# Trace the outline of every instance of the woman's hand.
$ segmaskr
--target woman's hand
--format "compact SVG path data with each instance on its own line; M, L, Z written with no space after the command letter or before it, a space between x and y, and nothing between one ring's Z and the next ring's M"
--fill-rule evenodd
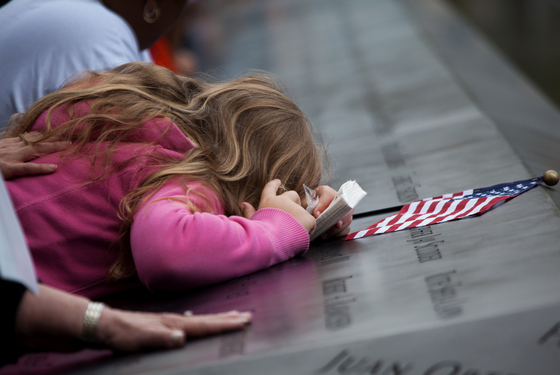
M326 185L322 185L324 186L319 186L316 190L319 201L317 205L313 211L313 217L318 218L323 211L328 207L331 202L337 195L337 191ZM350 231L350 225L352 221L354 210L350 212L325 233L322 237L325 239L332 237L339 237L346 236Z
M242 313L235 311L217 314L184 316L170 313L145 313L117 310L106 307L102 312L97 328L97 338L100 343L112 349L122 351L134 351L146 349L172 348L184 345L187 338L204 336L242 328L251 321L251 313Z
M314 230L316 226L316 220L302 207L299 195L294 191L287 191L277 196L277 192L281 184L281 180L275 179L266 184L262 192L260 202L258 209L265 208L276 208L286 212L292 216L307 230L308 234L311 234ZM242 207L245 217L250 218L255 212L254 206L246 202L242 202Z
M40 156L64 150L68 148L72 143L68 141L56 141L56 140L30 145L23 139L32 140L39 139L43 134L39 132L32 132L28 133L24 133L22 137L0 139L0 171L6 180L7 179L16 176L28 175L45 174L54 172L58 166L54 164L43 164L29 163L27 162Z
M127 311L105 307L101 313L95 333L96 342L114 350L125 351L177 347L183 345L188 337L204 336L242 328L251 321L251 314L234 311L220 314L186 316L169 313L148 313ZM81 349L88 344L80 340L82 332L85 312L90 301L86 298L39 284L40 295L36 295L29 291L25 292L17 310L14 330L19 346L41 350L72 351Z

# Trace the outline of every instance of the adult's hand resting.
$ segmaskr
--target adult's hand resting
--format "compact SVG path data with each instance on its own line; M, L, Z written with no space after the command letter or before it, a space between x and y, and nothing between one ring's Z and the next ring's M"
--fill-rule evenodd
M295 218L307 231L310 235L316 227L316 220L302 207L299 195L294 191L287 191L277 196L277 192L281 184L281 180L275 179L266 184L262 192L260 202L258 209L265 208L276 208L285 211ZM250 218L255 212L253 205L243 201L242 206L245 218Z
M250 322L251 314L232 311L226 313L202 315L185 316L169 313L163 313L159 314L134 312L105 308L102 313L97 330L99 342L110 348L123 351L135 351L143 349L174 348L183 345L188 337L199 337L233 330L240 329Z
M35 144L28 144L24 139L31 141L39 139L43 134L39 132L24 133L22 137L0 139L0 170L5 179L17 176L28 175L45 174L54 172L57 168L57 164L45 164L29 163L28 161L32 160L40 156L64 150L68 148L72 143L68 141L47 141Z
M183 345L188 336L203 336L241 328L251 321L251 314L235 312L207 315L186 316L168 313L145 313L120 310L107 307L102 311L96 330L96 341L109 348L121 351L133 351L145 349L170 348ZM20 346L33 349L63 351L82 349L86 344L80 340L85 312L90 301L83 297L71 294L43 285L39 285L39 295L26 291L16 313L15 329L16 337Z
M324 186L319 186L316 190L319 201L313 211L313 215L315 218L319 217L322 212L328 207L331 202L337 195L337 191L326 185L322 185ZM354 210L353 210L338 222L331 228L322 236L324 239L332 237L337 237L346 236L350 231L350 225L352 221Z

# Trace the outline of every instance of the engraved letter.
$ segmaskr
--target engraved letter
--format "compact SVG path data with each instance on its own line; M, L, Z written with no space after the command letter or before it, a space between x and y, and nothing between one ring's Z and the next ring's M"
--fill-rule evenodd
M538 344L541 345L545 344L551 337L555 336L555 337L560 339L560 326L560 322L558 322L547 332L538 340ZM558 346L560 346L560 340L558 342Z
M318 374L322 374L326 373L336 366L338 362L340 362L343 358L347 356L348 354L347 350L344 350L336 356L328 363L323 367L315 372Z
M412 368L412 364L407 364L403 367L401 367L399 363L395 362L396 363L393 363L391 367L386 369L382 374L393 375L406 375Z
M423 375L459 375L462 368L461 364L455 361L444 361L436 364L429 368ZM446 370L446 372L438 371L440 370Z

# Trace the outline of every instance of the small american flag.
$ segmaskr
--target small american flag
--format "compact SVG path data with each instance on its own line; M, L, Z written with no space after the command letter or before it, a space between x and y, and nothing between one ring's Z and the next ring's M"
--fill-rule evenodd
M415 201L402 207L400 212L378 222L364 230L352 233L347 236L345 240L357 239L367 236L392 232L410 228L420 227L455 220L475 215L480 215L500 203L510 199L538 185L544 180L541 176L532 179L496 185L489 187L471 190Z

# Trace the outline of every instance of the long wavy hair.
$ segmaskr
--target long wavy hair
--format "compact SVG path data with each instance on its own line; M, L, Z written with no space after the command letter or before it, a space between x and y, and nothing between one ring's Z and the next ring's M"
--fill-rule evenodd
M117 261L108 274L114 280L130 276L135 273L129 243L129 230L140 202L152 194L170 179L180 177L183 181L196 180L201 182L217 195L227 215L243 215L240 204L245 201L258 208L261 193L266 183L277 178L282 181L284 190L294 190L304 197L303 184L313 187L320 185L326 159L326 153L312 124L294 102L284 93L284 89L277 79L266 73L253 73L229 81L215 82L176 75L164 68L145 63L129 63L102 73L87 71L71 81L62 89L39 100L25 113L13 118L4 138L18 136L30 129L41 114L47 110L45 135L36 142L41 142L54 135L73 141L73 146L65 155L76 155L93 141L93 146L87 150L104 150L104 155L89 155L107 160L107 171L111 166L111 154L130 132L141 127L147 120L159 118L171 120L197 146L185 154L181 161L159 160L160 168L147 177L135 190L129 192L120 203L119 215L123 222L120 238L124 241ZM51 127L52 112L61 107L69 113L70 121ZM87 101L89 108L88 114L74 114L74 105ZM185 202L191 210L202 210L201 206L194 208L186 196ZM94 147L102 143L110 146L102 148Z

